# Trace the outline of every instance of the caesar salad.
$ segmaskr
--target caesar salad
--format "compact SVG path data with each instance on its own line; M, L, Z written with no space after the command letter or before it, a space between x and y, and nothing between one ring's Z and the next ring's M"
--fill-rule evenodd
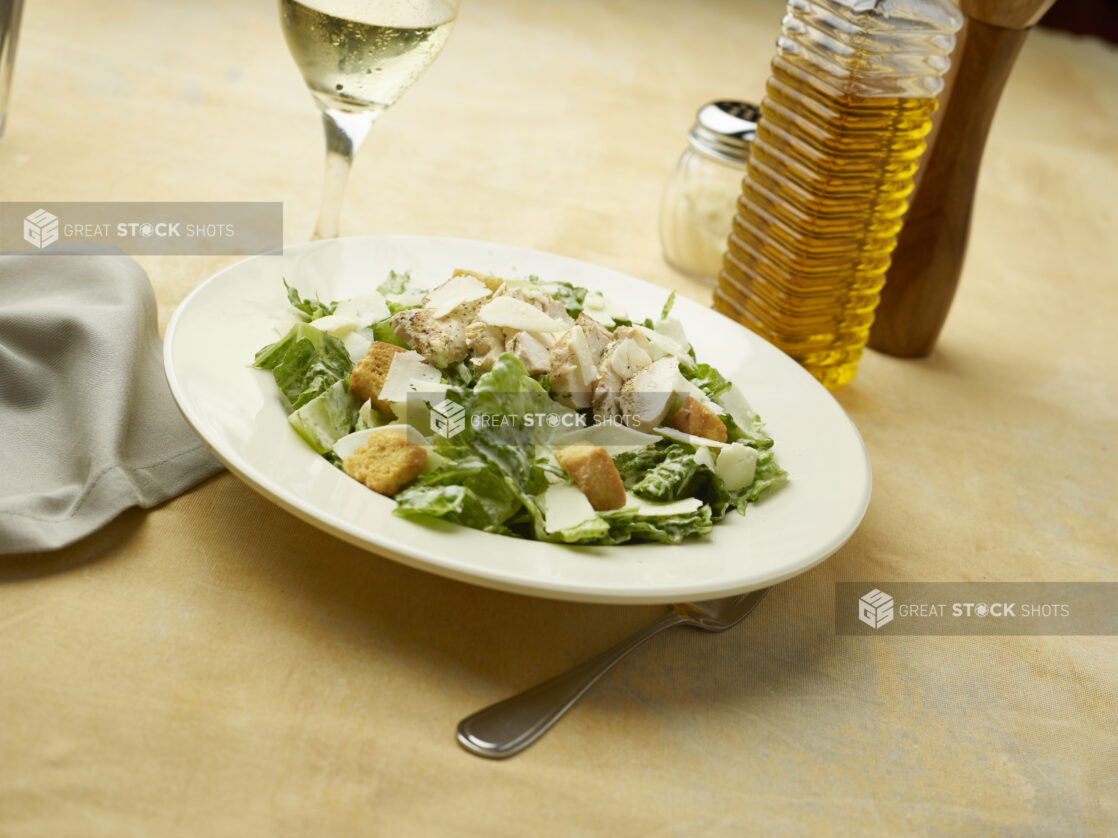
M656 317L634 322L626 310L597 291L535 276L511 280L461 268L432 289L421 287L407 272L392 272L372 293L332 303L305 297L284 281L292 322L280 338L257 352L252 365L271 372L292 427L308 445L354 480L395 501L395 514L410 518L436 518L493 533L570 544L674 543L707 533L733 509L739 513L788 479L774 457L773 442L742 390L697 357L680 320L673 316L674 292Z

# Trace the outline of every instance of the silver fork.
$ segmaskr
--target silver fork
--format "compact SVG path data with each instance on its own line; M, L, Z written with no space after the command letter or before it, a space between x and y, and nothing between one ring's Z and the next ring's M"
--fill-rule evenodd
M615 664L651 637L675 626L686 625L712 632L722 632L744 620L758 605L769 589L768 588L717 600L673 605L672 611L608 650L569 671L514 696L480 710L462 720L457 727L457 740L470 752L486 758L506 758L521 752L534 743L546 732Z

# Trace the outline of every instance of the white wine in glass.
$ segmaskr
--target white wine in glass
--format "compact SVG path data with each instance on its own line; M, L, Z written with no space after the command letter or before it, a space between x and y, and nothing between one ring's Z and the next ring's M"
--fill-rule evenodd
M342 200L354 156L376 118L402 95L434 61L448 40L457 15L459 0L278 0L286 42L324 119L327 153L323 200L313 239L332 238L338 235Z

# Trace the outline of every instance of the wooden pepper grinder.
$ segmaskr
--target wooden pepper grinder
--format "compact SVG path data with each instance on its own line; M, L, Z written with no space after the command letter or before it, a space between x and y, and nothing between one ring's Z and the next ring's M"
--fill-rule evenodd
M887 354L902 357L924 357L931 352L947 316L960 275L966 251L974 192L984 145L999 99L1028 31L1056 0L957 0L966 19L964 40L954 59L955 77L940 121L894 253L870 335L869 346Z

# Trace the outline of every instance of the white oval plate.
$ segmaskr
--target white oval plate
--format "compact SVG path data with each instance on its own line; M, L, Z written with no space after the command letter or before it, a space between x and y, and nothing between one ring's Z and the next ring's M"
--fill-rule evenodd
M679 298L673 313L682 320L700 361L710 362L741 387L774 438L777 459L790 474L790 482L741 516L731 511L709 536L676 546L635 544L612 547L571 547L494 535L440 521L421 523L392 515L394 502L365 488L319 457L292 431L270 373L249 368L255 354L292 321L281 279L324 300L343 299L374 289L391 270L409 270L421 285L435 285L459 267L505 276L539 275L544 280L563 280L598 290L628 309L634 320L657 316L668 293L662 288L613 271L557 255L515 247L446 238L395 236L341 239L289 247L284 254L252 257L216 274L192 292L174 313L165 336L165 364L170 387L185 417L227 467L257 491L300 518L351 543L421 569L489 587L560 599L613 603L660 603L717 597L767 586L801 573L834 553L855 532L868 506L871 478L868 456L860 436L838 403L806 372L776 348L724 316L689 300Z

